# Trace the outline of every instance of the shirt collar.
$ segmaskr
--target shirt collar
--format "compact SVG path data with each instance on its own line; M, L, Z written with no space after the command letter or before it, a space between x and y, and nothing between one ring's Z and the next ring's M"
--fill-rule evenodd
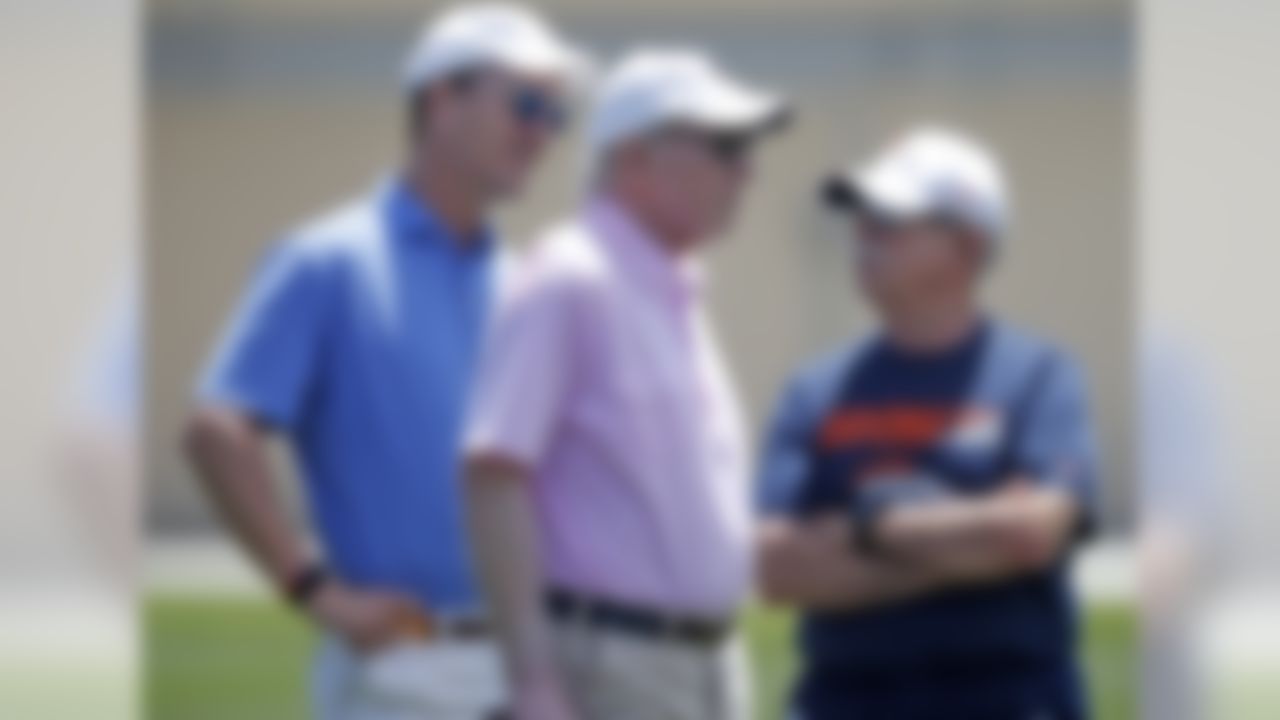
M886 330L881 330L879 343L884 354L897 362L910 365L931 365L945 364L974 353L984 346L991 332L989 318L984 314L979 314L973 321L972 325L961 335L948 344L931 349L913 348L905 348L894 343Z
M678 258L666 251L659 240L636 220L629 210L616 200L604 195L595 195L587 201L584 214L587 223L606 247L620 262L628 276L681 305L689 304L700 296L706 283L706 273L701 263L692 256Z
M488 253L495 244L494 234L487 222L478 232L478 237L471 244L465 244L440 219L431 208L420 199L403 176L395 175L383 181L381 190L386 216L395 237L420 241L439 242L459 252L471 252Z

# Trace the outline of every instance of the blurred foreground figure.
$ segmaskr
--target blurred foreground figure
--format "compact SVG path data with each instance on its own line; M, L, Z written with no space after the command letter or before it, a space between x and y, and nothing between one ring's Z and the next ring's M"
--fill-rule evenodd
M136 514L138 505L138 456L140 384L143 373L141 313L134 279L131 274L120 295L113 303L105 323L96 336L81 378L76 384L74 404L65 433L63 483L64 496L75 515L75 527L84 533L80 540L90 554L96 577L111 594L130 598L137 576Z
M483 618L464 539L457 452L473 366L488 309L499 250L486 216L495 203L515 193L564 120L564 93L583 61L537 17L515 6L479 5L454 10L429 27L409 59L404 80L410 135L403 167L347 206L310 223L274 248L256 276L207 375L187 436L188 451L228 524L277 588L326 632L313 679L317 717L335 720L480 720L492 717L504 700L500 663ZM289 442L301 463L309 509L322 545L323 560L316 558L287 520L274 488L266 448L277 434Z
M694 52L664 50L633 53L605 81L589 129L590 193L574 216L539 242L500 310L479 378L475 411L468 429L469 495L474 542L516 693L516 715L522 720L742 720L747 717L740 651L734 640L733 618L749 587L751 550L749 489L738 405L703 311L695 253L727 224L747 180L753 140L779 123L784 113L778 99L742 85Z
M881 328L799 373L781 400L762 465L761 573L767 596L805 611L800 635L805 663L794 699L796 717L811 720L1081 720L1088 713L1075 655L1076 618L1066 570L1069 552L1091 523L1095 481L1095 451L1080 375L1066 355L993 319L978 306L979 281L994 261L1009 224L1001 170L982 148L947 131L920 131L898 143L864 169L834 178L824 190L827 200L850 217L860 286L880 317Z
M1142 511L1140 541L1140 575L1142 624L1140 709L1143 720L1200 720L1208 715L1210 690L1207 677L1204 604L1215 599L1214 591L1229 574L1231 537L1221 529L1229 526L1231 474L1221 453L1222 418L1218 391L1200 357L1186 344L1159 330L1147 330L1141 337L1139 425Z

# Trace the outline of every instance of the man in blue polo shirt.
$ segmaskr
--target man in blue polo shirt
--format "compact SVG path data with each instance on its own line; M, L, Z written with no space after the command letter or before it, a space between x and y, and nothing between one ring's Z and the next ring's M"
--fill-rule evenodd
M410 135L405 167L361 198L307 225L273 248L256 275L210 367L187 433L188 453L227 523L277 588L327 633L315 672L316 715L336 720L488 719L502 701L501 667L487 634L463 536L457 453L470 380L493 288L498 248L486 218L493 204L515 193L564 120L566 94L585 62L535 14L516 6L480 5L452 10L428 28L406 64L405 85ZM266 448L273 435L286 439L300 463L311 518L320 540L322 557L311 556L301 535L290 526L273 489Z
M863 169L833 179L825 190L828 200L851 217L859 284L880 318L880 329L801 372L784 395L768 440L762 471L761 574L767 596L804 612L800 633L805 665L794 698L795 716L806 720L1082 720L1089 715L1075 655L1076 619L1066 571L1069 551L1093 518L1096 462L1082 379L1067 355L986 315L978 306L978 286L1007 230L1007 208L1000 168L984 149L950 131L926 130L911 134Z

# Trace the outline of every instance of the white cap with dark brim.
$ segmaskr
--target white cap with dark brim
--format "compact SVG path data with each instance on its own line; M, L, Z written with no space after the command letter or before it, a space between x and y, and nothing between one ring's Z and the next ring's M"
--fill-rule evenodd
M835 208L866 213L892 221L938 218L960 223L976 231L993 243L1001 241L1007 235L1010 222L1009 202L1003 170L993 154L979 143L952 131L930 128L912 132L869 163L828 177L821 190L824 201Z

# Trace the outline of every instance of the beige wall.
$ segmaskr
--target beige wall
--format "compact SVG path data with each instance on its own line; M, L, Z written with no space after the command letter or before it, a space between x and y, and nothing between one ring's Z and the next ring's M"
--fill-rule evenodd
M753 419L759 425L787 371L803 358L866 326L866 312L850 294L836 229L816 211L811 192L819 173L869 150L902 125L925 119L953 122L989 138L1007 158L1017 198L1018 230L990 288L992 303L1009 316L1076 350L1091 376L1109 470L1108 496L1114 517L1124 513L1130 482L1130 155L1129 14L1115 2L1041 3L1047 11L1011 10L1008 3L971 4L1002 11L906 12L900 3L789 3L787 14L717 12L712 2L694 4L630 4L625 15L575 1L557 16L595 48L609 52L646 38L705 42L730 64L792 93L801 109L800 123L761 157L756 182L734 234L714 252L713 303ZM269 239L313 211L364 187L396 156L400 118L393 69L415 30L407 2L360 3L362 14L287 2L230 2L203 9L174 0L153 24L150 130L150 285L152 317L148 464L154 524L168 528L200 521L204 514L172 445L193 377L256 255ZM562 147L522 204L504 217L507 228L522 237L556 216L576 195L571 156Z
M782 9L776 0L700 0L695 4L674 0L649 0L639 12L715 13L751 11L774 12L823 12L839 14L866 12L877 14L890 12L931 13L1030 13L1035 15L1124 10L1130 6L1125 0L791 0ZM267 17L347 17L381 13L396 13L418 17L424 9L455 3L425 2L421 0L362 0L358 4L345 0L152 0L150 6L155 10L171 13L206 13L212 8L219 12L240 16ZM576 14L591 13L620 14L637 11L633 3L622 0L552 0L530 4L559 12Z

